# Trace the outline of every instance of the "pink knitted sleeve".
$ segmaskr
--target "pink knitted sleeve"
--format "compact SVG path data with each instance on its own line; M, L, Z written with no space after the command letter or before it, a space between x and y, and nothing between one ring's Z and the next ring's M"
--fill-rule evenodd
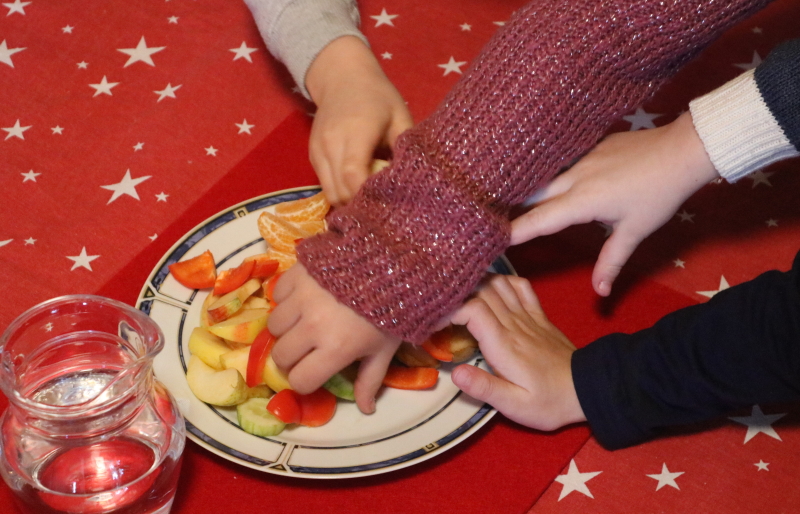
M430 118L403 134L397 144L392 165L368 181L349 205L329 215L329 232L301 243L298 256L311 275L338 299L382 329L408 341L419 342L432 333L432 327L471 292L490 264L508 247L509 234L508 210L596 143L612 122L638 105L719 34L767 4L769 0L537 0L520 9L494 37Z

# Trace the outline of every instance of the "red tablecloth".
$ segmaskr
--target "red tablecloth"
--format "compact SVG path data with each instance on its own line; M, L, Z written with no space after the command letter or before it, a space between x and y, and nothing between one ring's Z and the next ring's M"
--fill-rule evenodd
M4 286L0 328L36 302L67 293L98 293L133 304L152 267L177 239L209 216L236 203L267 192L317 183L306 156L311 106L294 93L285 70L270 58L243 3L220 0L150 0L146 3L105 0L70 2L17 0L0 4L0 167L4 197L0 205L0 262ZM764 414L788 413L746 441L747 425L723 419L706 431L685 433L620 452L605 452L591 438L586 425L546 434L520 427L498 416L467 441L440 456L408 469L368 478L324 481L281 478L232 464L188 442L174 513L241 512L256 508L295 512L536 512L592 510L599 512L791 512L800 500L788 480L798 472L790 457L798 454L797 406L763 406ZM706 300L701 293L740 283L769 268L787 269L800 241L799 173L796 159L734 184L709 185L685 204L680 215L639 248L609 300L599 300L589 287L592 264L606 232L594 223L512 249L508 254L519 273L531 279L550 317L579 347L608 332L642 329L674 309ZM429 113L460 75L441 66L449 61L469 62L492 33L521 2L399 0L390 4L361 0L363 28L382 64L407 100L416 120ZM800 36L800 6L796 0L780 0L718 41L643 108L658 126L675 118L691 98L722 84L765 56L780 40ZM0 486L0 512L14 512L8 487ZM387 23L374 19L384 9L397 16ZM635 129L634 121L621 121L614 130ZM770 502L765 511L757 501L767 496Z

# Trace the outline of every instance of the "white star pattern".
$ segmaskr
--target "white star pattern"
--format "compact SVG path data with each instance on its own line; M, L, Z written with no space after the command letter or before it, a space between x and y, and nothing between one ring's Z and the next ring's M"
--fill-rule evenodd
M53 328L53 324L52 322L48 322L43 327L46 332L51 332Z
M102 185L101 188L109 190L113 192L112 196L107 203L107 205L111 203L123 195L128 195L139 201L138 193L135 188L141 183L152 177L150 176L145 176L132 179L129 168L123 178L119 183L108 185Z
M253 48L247 47L246 42L242 42L239 48L230 49L229 51L235 53L233 60L235 61L241 58L246 60L251 63L253 62L250 54L257 51L257 48Z
M455 61L454 57L452 55L447 63L443 64L436 65L445 70L442 76L446 76L452 72L462 74L461 67L467 64L465 61L459 62Z
M78 256L68 256L65 258L72 260L74 263L70 270L72 271L79 267L82 267L89 270L89 271L93 271L90 263L100 257L100 255L89 255L88 256L85 245Z
M31 170L27 173L22 173L20 174L24 177L23 182L23 183L29 181L37 182L36 177L41 175L41 173L36 173L32 170Z
M14 240L12 239L7 239L9 240L0 241L0 247L2 247L8 244Z
M61 127L57 125L56 127L52 127L51 129L54 135L58 134L59 135L63 135L63 127Z
M14 13L19 13L25 16L24 8L33 2L23 2L20 0L16 0L12 3L3 3L3 5L9 9L7 16L9 16Z
M590 472L580 473L573 458L569 465L567 474L556 476L555 481L564 485L557 501L561 500L573 491L579 492L593 499L592 494L585 483L603 472Z
M754 27L750 30L755 34L759 34L759 35L763 33L763 30L759 27Z
M471 25L466 23L464 23L460 25L461 30L464 31L471 31Z
M169 195L164 193L165 192L162 192L154 196L158 197L157 198L157 202L167 202L167 199Z
M238 134L247 133L247 134L251 134L251 133L250 129L256 126L252 124L248 124L247 120L245 118L241 124L237 123L234 124L239 128Z
M623 116L623 119L631 124L629 131L635 131L641 129L655 128L653 120L663 115L659 114L647 113L643 108L637 108L635 114Z
M768 467L770 463L766 463L762 460L761 459L758 463L754 463L754 467L755 465L759 471L764 470L769 471Z
M381 54L382 59L387 60L391 60L393 55L392 54L388 52L385 52Z
M750 63L737 63L733 65L745 71L749 70L754 69L761 64L762 60L758 53L755 50L753 53L752 59Z
M13 127L1 128L8 133L4 140L8 140L12 137L16 137L20 139L24 140L23 133L31 128L33 126L21 126L19 119L17 119Z
M111 89L119 84L118 82L109 83L105 75L104 75L100 83L96 84L90 84L88 85L96 90L93 97L95 97L101 94L112 96Z
M754 172L746 177L753 180L752 188L754 188L760 184L764 184L767 186L772 187L772 185L769 181L769 177L771 177L775 172L766 172L759 170Z
M680 490L680 489L675 480L678 477L685 473L683 472L670 472L665 462L662 465L662 470L660 474L649 474L645 475L658 481L656 488L656 492L665 486L670 486L676 489Z
M152 55L165 49L167 47L147 47L144 36L143 35L135 48L117 49L120 52L129 55L129 58L123 67L127 67L137 62L143 62L154 67L155 63L152 59Z
M694 213L690 213L684 209L682 212L678 213L675 215L681 218L681 222L683 222L687 221L693 223L693 218L695 215Z
M25 245L34 245L36 241L37 240L29 236L29 238L25 240Z
M178 24L178 19L180 18L176 16L172 16L168 18L168 23L173 24Z
M79 69L87 69L88 65L88 63L84 61L77 63L77 65Z
M63 33L68 34L72 34L74 27L69 25L67 25L61 29Z
M383 25L394 26L392 19L393 20L400 15L389 15L384 7L379 15L372 15L369 17L377 21L376 22L375 27L379 27Z
M0 44L0 62L4 63L13 68L15 68L11 59L11 55L22 51L26 49L25 47L15 48L8 48L6 40L3 40Z
M729 288L728 282L724 276L721 277L718 290L701 291L697 291L697 294L711 298L720 292Z
M148 236L151 241L155 241L159 235L155 234L151 236Z
M169 82L165 89L158 91L153 92L159 95L157 102L159 102L165 98L169 97L170 98L176 98L175 91L182 87L182 85L172 86Z
M759 405L753 405L751 416L735 417L729 417L729 419L748 426L744 441L745 444L758 434L762 433L777 440L781 441L781 438L771 425L786 415L785 413L765 415Z
M143 148L144 143L142 142L138 142L137 144L133 146L134 151L141 151Z
M216 156L218 149L217 149L212 146L208 146L210 147L205 148L206 154L212 156Z
M497 26L502 27L504 26L506 22L504 21L494 21L493 24Z
M675 266L675 267L679 267L685 269L685 261L684 261L680 259L675 259L673 262Z
M765 222L768 228L769 227L777 227L778 225L778 220L774 219L769 219Z

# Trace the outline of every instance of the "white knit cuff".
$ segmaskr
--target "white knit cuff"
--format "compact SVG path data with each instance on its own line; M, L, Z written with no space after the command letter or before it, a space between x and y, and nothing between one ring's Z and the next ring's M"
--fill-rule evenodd
M750 70L715 90L690 102L690 109L694 125L714 166L721 176L731 183L774 162L798 155L797 151L788 139L761 96L754 78L754 70Z
M358 29L360 18L356 3L352 0L291 0L281 2L277 0L246 0L268 48L275 57L285 64L304 96L310 100L310 96L305 86L305 77L308 69L315 58L329 43L338 38L349 35L357 37L369 46L367 40Z

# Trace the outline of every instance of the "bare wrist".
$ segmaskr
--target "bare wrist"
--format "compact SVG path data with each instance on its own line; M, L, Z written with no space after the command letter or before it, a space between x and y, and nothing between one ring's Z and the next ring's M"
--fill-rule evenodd
M305 85L313 101L318 104L324 100L326 90L337 85L341 81L349 79L365 73L383 73L377 61L369 48L359 39L353 36L344 36L334 40L324 47L311 64L306 74Z

